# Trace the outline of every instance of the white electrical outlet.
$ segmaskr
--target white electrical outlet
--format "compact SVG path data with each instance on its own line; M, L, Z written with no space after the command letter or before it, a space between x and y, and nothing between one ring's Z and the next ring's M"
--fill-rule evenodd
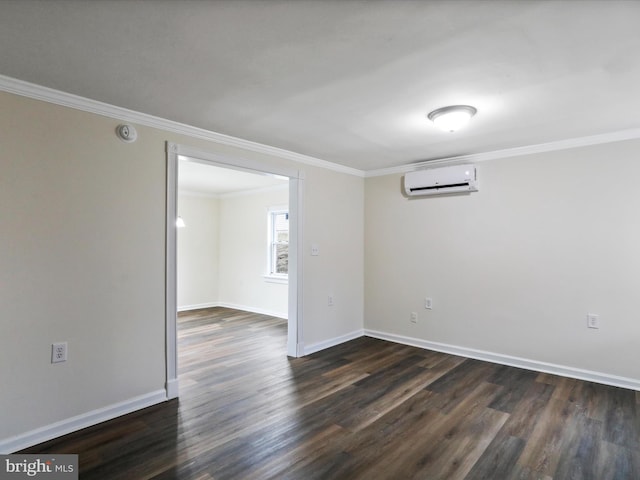
M430 311L433 307L433 302L432 298L428 297L426 298L425 299L425 309L430 309Z
M599 329L600 324L599 323L599 316L595 314L587 314L587 324L588 328L597 329Z
M417 312L411 312L410 317L410 322L416 324L417 322L418 316Z
M67 361L67 342L56 343L52 344L51 363L58 363Z
M331 295L329 295L328 298L328 306L334 306L334 297Z

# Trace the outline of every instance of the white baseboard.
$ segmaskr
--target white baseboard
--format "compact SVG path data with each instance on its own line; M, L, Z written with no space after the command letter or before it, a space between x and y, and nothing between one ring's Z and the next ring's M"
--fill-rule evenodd
M356 331L334 338L306 346L301 344L302 355L308 355L346 342L364 336L371 337L430 350L536 371L639 391L640 387L639 380L527 359L419 339L372 330L365 329ZM8 454L67 434L162 402L177 396L178 388L178 379L167 382L167 389L155 391L134 398L73 417L12 437L0 440L0 454ZM246 309L230 305L228 308Z
M172 379L166 382L166 399L168 400L176 398L178 398L179 394L179 381L176 377L176 379Z
M635 379L586 370L501 354L434 342L388 333L364 329L364 335L371 337L416 347L490 362L505 365L572 378L629 389L640 391L640 381Z
M167 392L163 390L158 390L121 402L73 417L12 437L0 440L0 454L9 454L23 449L67 434L141 409L160 403L167 400Z
M288 314L249 306L224 302L212 302L208 303L180 306L176 309L179 312L216 307L222 307L235 309L255 313L276 317L277 318L288 319Z
M193 310L207 308L215 307L220 306L218 302L209 302L211 303L206 303L190 305L178 306L177 309L178 312Z
M346 342L366 335L364 330L358 330L347 334L324 341L313 344L307 346L303 345L302 348L302 354L303 356L311 354Z
M288 315L287 313L272 311L255 307L224 302L219 302L216 306L234 309L260 314L271 316L284 319L288 319Z

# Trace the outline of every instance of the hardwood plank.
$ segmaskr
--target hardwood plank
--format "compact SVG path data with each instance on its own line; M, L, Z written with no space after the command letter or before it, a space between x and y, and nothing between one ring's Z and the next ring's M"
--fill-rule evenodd
M341 456L342 462L338 468L332 467L336 478L353 478L364 469L383 458L390 462L394 461L394 450L405 443L408 439L419 438L422 432L430 425L440 422L443 416L441 412L430 405L431 401L436 394L422 390L399 406L362 430L354 433L348 438L320 452L314 452L313 458L308 458L297 464L287 472L287 478L328 478L322 476L324 465L328 464L332 465L337 454L343 452L348 453L347 457ZM386 478L379 472L375 472L376 478Z
M547 475L552 477L557 467L561 455L565 453L563 449L565 441L571 441L574 437L574 430L572 420L575 413L568 403L556 399L551 399L544 408L521 456L519 463L529 468L538 475Z
M481 458L476 462L471 470L464 479L467 480L504 479L508 478L511 474L522 451L525 445L524 439L502 434L498 434L484 452Z
M395 478L429 478L463 478L507 418L507 414L486 408L499 387L486 383L481 383L463 399L448 413L442 413L438 416L429 416L409 438L405 437L406 441L389 446L385 454L357 472L353 478ZM434 403L435 396L430 399L430 403Z
M325 452L330 451L332 456L336 456L334 446L346 434L342 428L336 425L330 425L306 442L300 443L293 448L289 448L279 456L275 456L255 469L245 472L244 477L245 480L259 480L267 478L277 478L284 477L287 473L292 473L295 469L299 469L308 465L312 459L321 457ZM314 452L313 456L308 455L310 451Z
M524 467L518 464L517 463L513 470L510 474L506 479L511 480L554 480L553 477L539 473L534 471L528 467Z
M354 432L362 429L373 423L416 394L434 379L440 376L440 372L428 369L420 369L418 367L409 371L405 381L400 384L395 388L387 390L373 402L361 407L358 411L353 412L340 422L341 425Z
M553 385L533 382L525 394L518 404L514 407L508 420L505 424L501 433L504 435L517 437L524 440L528 440L535 427L539 424L540 418L552 396L555 387Z
M494 374L489 377L488 382L496 384L504 387L501 393L495 399L490 407L504 412L511 413L514 408L518 405L527 392L529 388L534 382L537 376L537 372L530 371L506 366L497 366Z
M366 427L399 406L419 392L419 391L432 383L460 364L464 359L460 357L454 357L450 356L449 358L441 358L436 362L428 361L433 367L422 370L418 370L416 375L413 375L408 378L407 382L395 389L389 391L376 402L350 416L347 425L351 425L351 430L356 431ZM425 362L419 362L418 365L422 365Z
M576 439L561 457L555 472L554 476L558 478L578 478L586 480L599 480L596 463L599 453L602 426L601 422L584 417L578 419Z
M496 366L489 363L471 359L466 359L456 367L425 388L430 391L442 393L442 404L438 406L447 414L456 408L458 404L464 400L470 392L474 390L490 376L494 373Z
M605 441L601 442L597 458L595 462L596 474L595 478L602 479L623 480L640 478L640 466L638 463L638 457L637 452Z
M605 409L604 428L604 440L632 449L636 449L640 447L638 429L629 428L629 425L637 425L637 414L636 409L635 396L628 390L616 387L603 387L606 392L607 404Z

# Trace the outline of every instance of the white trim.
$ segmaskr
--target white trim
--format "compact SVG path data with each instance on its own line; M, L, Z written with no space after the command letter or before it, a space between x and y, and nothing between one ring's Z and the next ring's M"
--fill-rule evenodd
M166 382L165 389L166 387L166 392L167 400L174 399L179 397L179 379L176 378Z
M165 130L171 132L235 147L351 175L368 178L412 171L431 165L450 164L481 161L553 151L640 138L640 128L630 129L533 145L517 147L461 156L448 157L393 167L367 171L361 170L298 153L226 135L162 118L112 105L6 76L0 74L0 90L10 93L107 117Z
M165 230L166 242L165 271L165 337L166 341L165 352L165 384L168 399L178 397L177 384L178 379L177 364L177 250L177 233L176 220L178 215L177 206L179 165L178 160L178 145L166 142L166 226ZM172 392L173 397L169 397L169 386L175 386Z
M219 302L216 306L238 310L270 316L287 320L287 313L278 312L260 308L243 305L225 302Z
M460 156L448 157L393 167L367 171L361 170L298 153L226 135L101 102L6 76L0 74L0 91L6 92L111 118L143 125L239 148L359 177L374 177L407 172L433 165L475 162L567 149L640 138L640 128L631 129L532 145L511 148Z
M288 276L281 275L277 275L265 274L263 277L264 281L269 283L282 284L288 284Z
M360 329L338 337L319 342L303 347L304 355L309 355L316 352L350 341L361 337L365 335L365 330Z
M221 305L217 302L208 302L210 303L205 303L189 305L178 306L176 311L180 312L200 309L216 307L220 306Z
M302 154L226 135L120 107L42 86L6 76L0 74L0 91L6 92L71 108L123 121L160 129L179 134L240 148L259 153L360 177L364 177L364 172L360 170Z
M8 454L79 430L157 404L167 401L165 390L158 390L149 393L134 397L128 400L104 407L39 428L15 436L0 440L0 454Z
M298 178L289 180L289 211L290 231L289 254L288 289L288 309L289 317L288 322L287 355L291 357L298 357L302 355L303 329L303 257L302 250L303 240L304 182L305 176L304 171L299 171Z
M177 359L176 318L177 306L176 271L177 253L175 220L177 213L178 179L178 165L180 156L188 157L191 161L234 169L278 175L289 178L290 250L287 319L287 355L296 357L301 355L300 343L302 338L303 313L302 308L302 250L299 246L302 242L303 209L304 171L270 162L237 156L228 156L198 148L167 142L166 146L167 158L167 188L166 255L167 275L165 280L166 288L166 350L167 354L166 381L167 386L177 379ZM273 311L265 314L274 315Z
M470 163L548 152L616 142L640 138L640 128L631 129L590 136L575 138L540 144L510 148L474 154L442 158L388 168L366 171L365 178L409 172L432 166L452 165L466 163Z
M181 187L179 189L179 194L182 196L201 197L219 199L224 199L255 195L279 191L288 191L288 183L282 183L284 184L260 187L232 192L221 193L205 192L189 190Z
M273 206L267 208L268 219L267 224L267 231L266 258L267 264L265 269L267 273L263 277L266 282L277 283L288 283L288 274L279 274L275 272L277 265L277 260L275 257L273 248L275 244L285 244L275 239L275 223L274 218L275 214L286 214L287 222L289 218L289 205L283 205L281 206ZM289 242L287 239L286 245L289 249Z
M216 193L208 192L210 193L189 190L184 188L180 187L179 195L182 196L196 197L207 198L219 199L220 198L220 194Z
M224 199L228 198L232 198L267 193L278 191L288 191L288 183L281 184L275 185L270 186L260 187L244 190L234 192L222 193L217 194L219 198Z
M410 337L365 329L363 335L371 337L407 345L485 361L510 366L592 382L640 391L640 380L581 369L523 358L435 342L427 341Z
M289 206L287 205L277 205L275 206L267 207L267 211L270 213L275 212L281 212L288 213L288 210Z
M276 175L290 178L298 178L299 174L299 170L294 167L283 166L276 164L272 164L264 160L259 160L237 155L227 155L200 148L174 143L169 144L174 146L179 160L185 160L206 165L212 165L225 168L230 168L251 173L260 173Z
M194 310L219 307L235 309L255 313L262 314L284 319L287 320L287 315L280 312L254 307L226 302L212 302L208 303L205 303L178 307L178 312L181 312Z

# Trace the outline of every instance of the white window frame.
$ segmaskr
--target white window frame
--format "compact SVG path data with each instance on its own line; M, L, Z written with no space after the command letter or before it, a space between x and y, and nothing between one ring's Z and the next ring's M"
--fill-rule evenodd
M276 259L274 257L274 253L273 245L278 242L274 240L274 219L276 215L284 213L289 214L289 210L288 206L277 206L268 208L268 217L267 248L267 262L266 273L264 276L265 281L275 283L288 284L288 274L280 274L275 272ZM286 242L287 245L290 245L290 242Z

